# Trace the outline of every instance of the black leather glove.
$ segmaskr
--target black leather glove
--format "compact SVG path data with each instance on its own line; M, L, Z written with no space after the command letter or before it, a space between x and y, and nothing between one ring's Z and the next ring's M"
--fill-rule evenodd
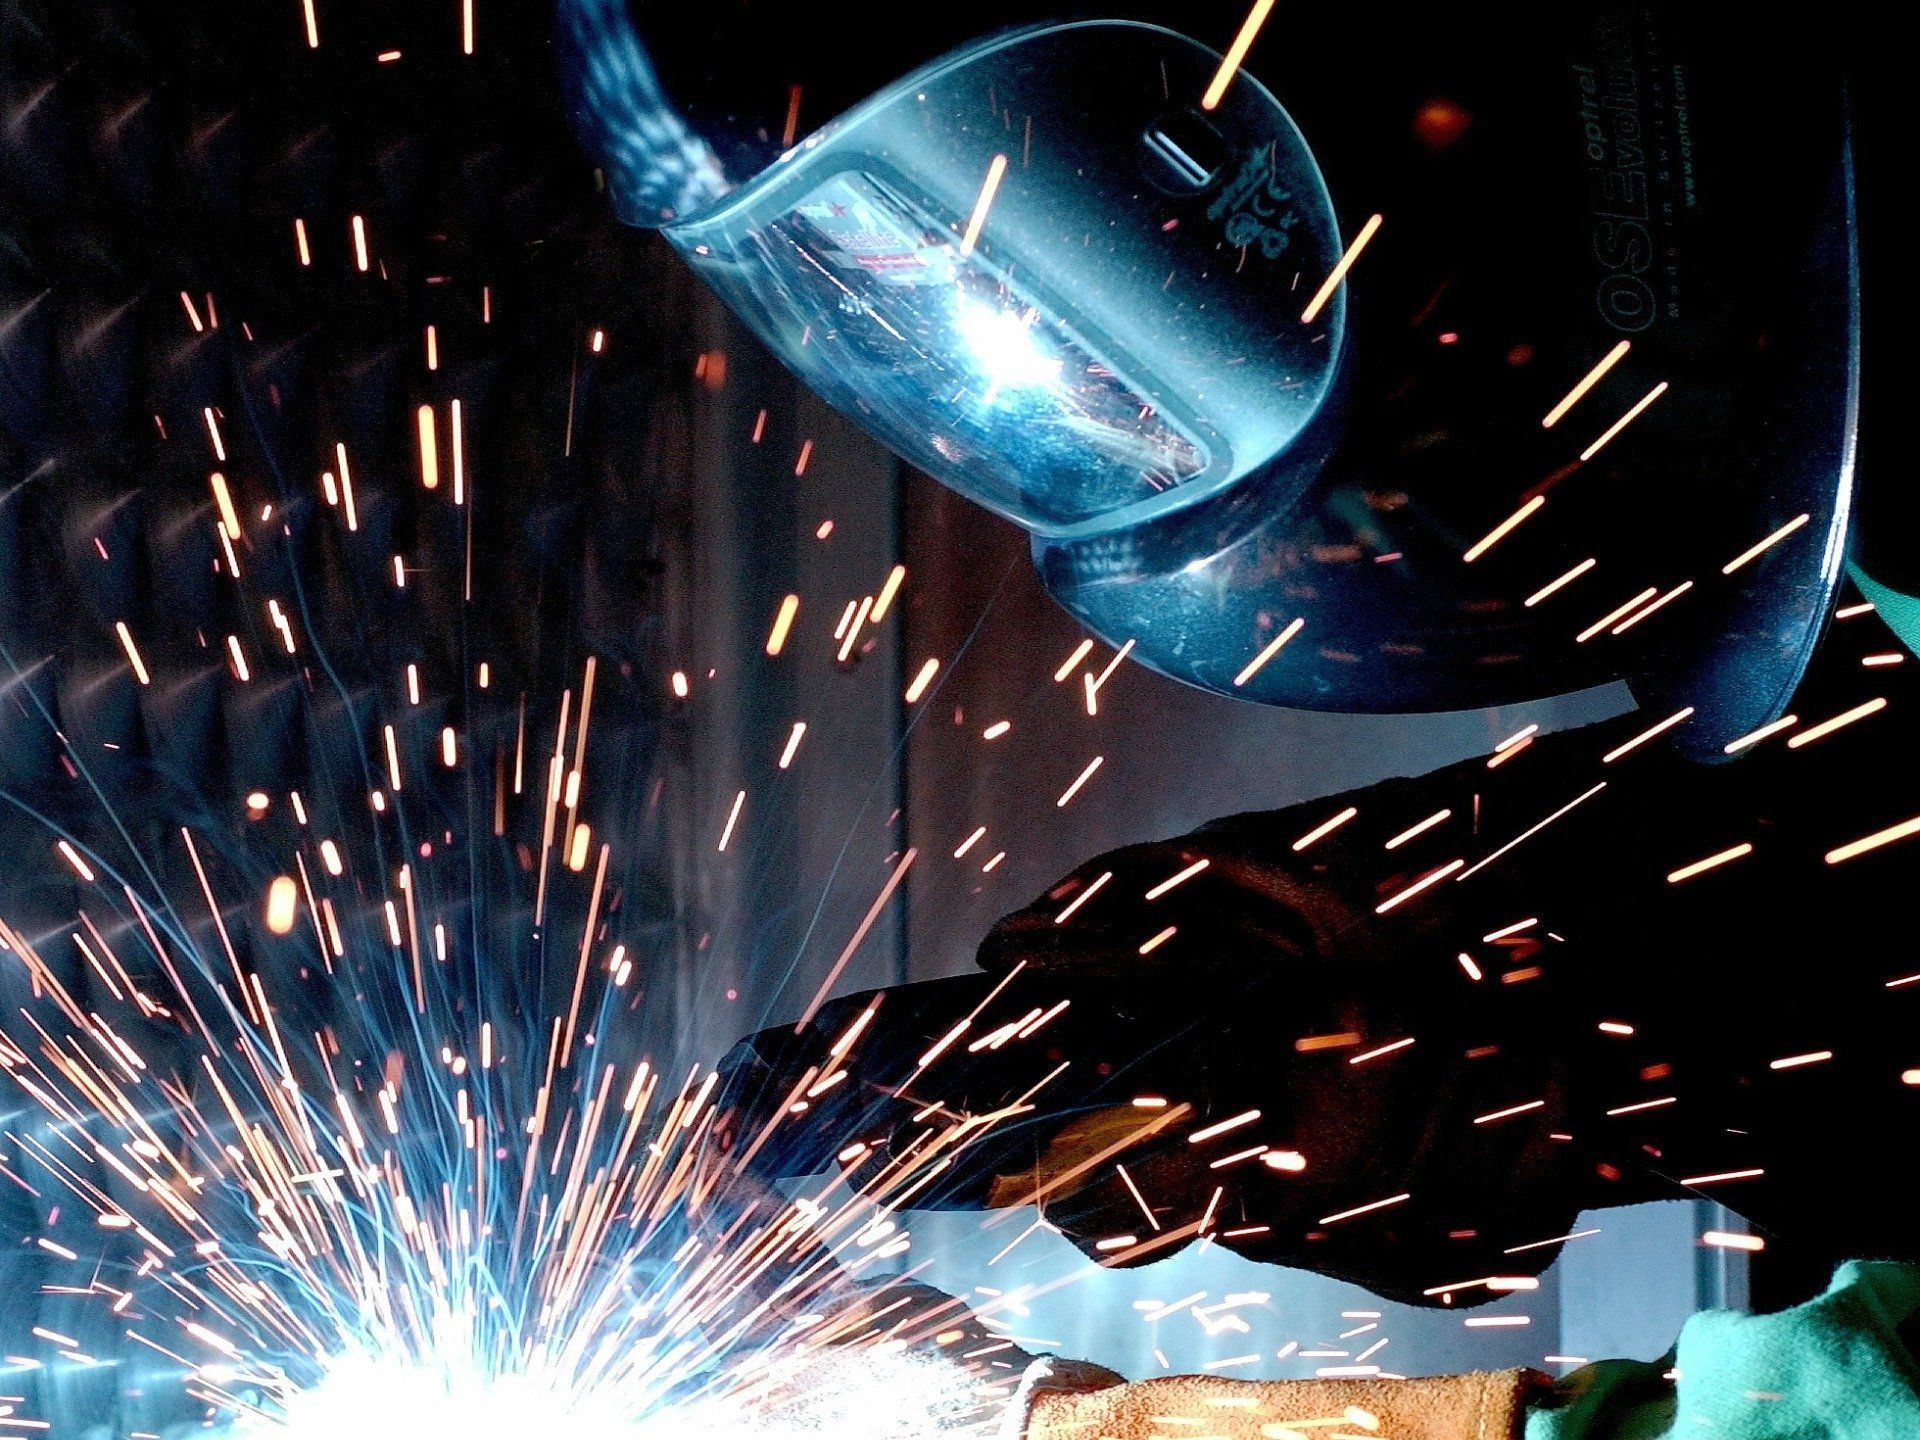
M1200 1235L1254 1258L1312 1268L1415 1304L1488 1298L1472 1281L1538 1274L1584 1208L1705 1193L1792 1237L1845 1255L1912 1246L1894 1208L1870 1198L1836 1207L1826 1188L1843 1165L1883 1175L1884 1159L1856 1118L1867 1101L1901 1102L1899 1030L1871 939L1899 908L1898 857L1830 866L1824 850L1863 826L1835 785L1860 762L1785 750L1737 767L1693 768L1638 738L1655 722L1638 715L1427 775L1276 812L1228 818L1182 838L1103 854L997 925L980 948L981 974L854 996L828 1006L806 1026L761 1031L729 1058L734 1138L763 1169L791 1174L841 1163L862 1180L895 1166L912 1203L984 1207L1032 1202L1087 1254L1106 1264L1142 1263ZM1750 833L1756 851L1696 877L1668 877ZM1815 979L1802 969L1815 954L1849 958ZM1829 1049L1834 1059L1778 1068L1771 1062ZM903 1155L948 1161L923 1179Z

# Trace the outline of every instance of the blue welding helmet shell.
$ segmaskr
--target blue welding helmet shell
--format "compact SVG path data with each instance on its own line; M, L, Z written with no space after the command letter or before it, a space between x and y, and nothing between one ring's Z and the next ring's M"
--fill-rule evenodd
M1355 711L1439 710L1534 698L1624 676L1644 704L1692 711L1676 740L1704 758L1779 715L1803 670L1841 573L1850 505L1858 318L1844 93L1837 68L1802 51L1784 114L1773 38L1723 35L1688 9L1595 10L1530 24L1519 50L1494 53L1437 16L1384 35L1363 16L1294 17L1236 74L1215 48L1235 32L1232 11L991 26L1018 14L930 19L856 61L807 50L802 27L757 46L750 26L723 44L684 14L639 31L616 0L570 0L561 17L579 114L624 219L657 228L766 344L816 391L913 464L1027 530L1047 590L1095 633L1176 680L1271 704ZM848 104L809 134L797 120L822 94ZM716 57L751 52L763 73L717 79ZM1782 120L1758 148L1740 127L1769 106Z

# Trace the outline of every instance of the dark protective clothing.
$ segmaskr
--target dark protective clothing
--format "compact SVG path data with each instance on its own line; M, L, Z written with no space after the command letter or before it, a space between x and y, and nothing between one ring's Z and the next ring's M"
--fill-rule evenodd
M767 1169L818 1169L854 1135L902 1150L946 1111L991 1112L1066 1063L1025 1114L1001 1123L932 1187L938 1203L972 1207L1041 1199L1048 1219L1103 1263L1158 1259L1189 1225L1252 1258L1311 1268L1417 1304L1465 1280L1544 1271L1581 1209L1696 1193L1721 1200L1774 1241L1818 1257L1919 1256L1898 1137L1918 1115L1920 961L1910 946L1915 841L1895 841L1846 859L1844 846L1914 818L1919 762L1908 730L1914 697L1857 656L1887 650L1887 632L1867 616L1842 622L1796 708L1801 718L1734 765L1692 766L1645 735L1667 717L1639 714L1307 805L1222 819L1188 835L1102 854L995 927L980 950L981 973L835 1001L797 1037L790 1026L763 1031L734 1052L734 1094L747 1110L777 1099L871 1003L879 1007L852 1051L851 1075L756 1157ZM1156 1112L1135 1106L1142 1095L1192 1106L1192 1115L1123 1146ZM919 1058L1004 982L963 1038L916 1076ZM1053 1012L1030 1036L969 1052L996 1024ZM1888 705L1798 749L1788 739L1882 697ZM1194 1134L1252 1111L1259 1117L1194 1143Z

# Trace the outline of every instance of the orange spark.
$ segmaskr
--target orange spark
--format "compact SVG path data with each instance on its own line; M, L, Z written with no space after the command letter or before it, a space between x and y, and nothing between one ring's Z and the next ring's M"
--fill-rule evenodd
M777 656L782 652L800 606L800 597L796 594L787 594L781 602L765 645L766 654L771 657Z
M1542 421L1543 428L1551 428L1602 378L1627 354L1630 348L1630 341L1621 340L1558 402Z
M1579 458L1583 463L1591 460L1594 456L1652 404L1669 388L1668 382L1662 381L1657 384L1580 454Z
M1384 848L1388 850L1396 849L1431 829L1445 822L1453 813L1450 808L1444 808L1396 835L1386 842Z
M904 693L904 701L908 704L916 703L926 692L938 672L940 662L934 657L925 661Z
M1416 1043L1415 1038L1409 1036L1379 1045L1348 1058L1349 1065L1359 1065L1409 1047Z
M1357 815L1357 808L1350 806L1300 837L1292 843L1292 849L1297 852L1304 850L1349 821Z
M1055 917L1054 925L1063 925L1098 892L1114 878L1112 871L1105 871L1075 896Z
M808 727L805 721L795 721L778 763L778 768L783 770L789 768Z
M1615 608L1576 635L1576 643L1584 643L1610 627L1627 615L1655 597L1659 592L1657 586L1648 586L1628 600Z
M1679 883L1730 863L1751 854L1754 848L1752 844L1743 842L1672 871L1667 878L1670 883Z
M1774 1060L1769 1063L1769 1069L1776 1071L1787 1070L1833 1060L1834 1053L1830 1049L1799 1054Z
M1579 563L1528 597L1524 603L1525 607L1532 608L1595 567L1597 561L1591 557Z
M1637 734L1605 754L1602 763L1610 764L1630 753L1641 745L1692 716L1695 712L1693 706L1686 706L1647 729Z
M269 931L276 935L285 935L291 932L295 924L298 889L295 881L290 876L282 875L274 878L269 887L265 913L265 922Z
M1457 858L1435 869L1375 907L1375 914L1385 915L1462 868L1466 862L1462 859Z
M1245 59L1246 55L1273 7L1274 0L1256 0L1201 99L1200 106L1202 110L1211 111L1217 107Z
M1304 618L1296 617L1273 638L1236 676L1233 683L1236 687L1242 686L1273 658L1304 626Z
M729 844L746 798L746 791L743 789L736 795L719 841L718 850L723 853Z
M1056 683L1064 682L1092 649L1094 644L1092 639L1084 638L1079 643L1055 672L1053 677Z
M69 841L63 838L57 842L57 850L73 869L82 881L91 884L96 880L95 873L78 851Z
M1103 762L1104 757L1096 755L1087 765L1056 801L1056 808L1064 808L1093 775Z
M960 243L959 254L965 258L973 253L992 202L1009 163L1005 154L996 154L991 161L982 187Z
M1886 708L1888 703L1885 697L1876 697L1810 728L1789 740L1788 745L1790 749L1798 749L1825 737L1846 726Z
M1187 1138L1190 1144L1198 1144L1240 1128L1261 1119L1261 1111L1256 1109L1246 1111L1190 1133Z
M420 459L420 471L424 489L436 490L440 483L435 415L431 405L420 405L416 414Z
M1723 566L1721 574L1730 575L1764 553L1782 540L1809 523L1811 518L1809 513L1801 513Z
M1301 323L1308 324L1314 320L1331 298L1365 246L1379 230L1383 217L1376 213L1369 218L1302 313Z
M879 624L888 612L905 577L906 571L904 565L895 565L889 573L875 600L870 617L871 623Z
M1207 869L1211 861L1203 857L1189 865L1147 891L1144 898L1149 901L1157 900L1175 888Z
M1661 595L1651 603L1633 613L1610 630L1610 634L1617 636L1641 622L1693 588L1694 581L1688 580L1673 589Z
M1410 1192L1404 1192L1387 1198L1358 1206L1320 1218L1318 1224L1329 1225L1406 1202L1411 1198Z
M1824 857L1827 864L1838 864L1887 845L1920 833L1920 817L1915 817L1831 850Z
M124 648L139 684L145 686L150 684L150 675L137 648L130 630L125 621L116 621L115 626L116 632Z
M1792 727L1798 723L1798 717L1793 714L1787 714L1774 721L1729 742L1723 748L1723 753L1730 755L1740 752L1757 744L1775 734ZM1790 747L1795 742L1789 741Z
M1471 563L1479 558L1545 505L1544 495L1535 495L1465 552L1462 559L1467 563Z

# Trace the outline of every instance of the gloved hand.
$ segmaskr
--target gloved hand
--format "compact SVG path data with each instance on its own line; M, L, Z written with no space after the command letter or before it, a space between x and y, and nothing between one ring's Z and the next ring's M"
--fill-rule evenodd
M1105 1264L1146 1263L1201 1235L1249 1256L1351 1278L1395 1299L1435 1304L1433 1289L1492 1275L1532 1275L1552 1260L1554 1244L1508 1257L1506 1248L1562 1236L1591 1190L1644 1199L1646 1191L1597 1178L1587 1147L1554 1138L1576 1096L1567 1070L1595 1042L1546 1021L1549 987L1476 984L1420 922L1379 917L1368 870L1344 862L1365 839L1303 855L1290 842L1312 822L1283 813L1222 823L1177 841L1132 846L1094 859L994 928L979 951L981 974L858 994L825 1006L806 1026L769 1028L743 1042L727 1060L731 1144L753 1169L777 1175L844 1167L854 1181L914 1206L989 1207L1031 1203L1088 1255ZM1520 1125L1475 1120L1514 1105L1526 1105Z
M1835 761L1785 750L1732 767L1694 767L1635 739L1651 722L1632 716L1534 744L1495 769L1482 760L1285 810L1224 819L1180 839L1100 855L994 927L979 951L980 973L852 996L742 1042L728 1061L731 1140L747 1164L773 1174L840 1168L906 1207L1041 1205L1048 1221L1102 1265L1142 1264L1202 1236L1253 1258L1315 1269L1409 1303L1471 1303L1495 1292L1473 1282L1542 1272L1582 1209L1705 1194L1830 1259L1911 1247L1910 1230L1874 1187L1842 1214L1831 1204L1831 1175L1872 1172L1879 1154L1861 1097L1899 1098L1900 1019L1871 945L1900 891L1864 864L1835 867L1820 856L1851 820L1830 818ZM1756 854L1697 882L1668 875L1750 832ZM1800 983L1807 956L1835 956L1828 984ZM1781 1068L1773 1060L1829 1051L1830 1060Z

